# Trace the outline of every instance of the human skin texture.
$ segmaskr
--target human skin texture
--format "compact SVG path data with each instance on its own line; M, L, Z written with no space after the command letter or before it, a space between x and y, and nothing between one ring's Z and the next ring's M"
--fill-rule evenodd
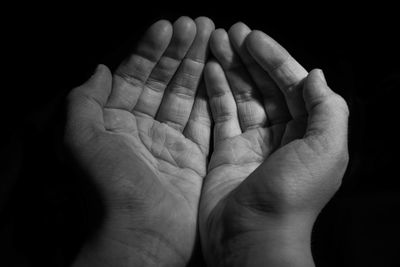
M106 66L100 65L89 81L72 91L68 97L68 113L65 140L74 157L98 188L105 205L105 217L95 237L87 242L75 262L75 266L185 266L192 254L197 231L197 216L202 183L205 176L210 136L210 118L205 95L205 90L200 83L207 55L209 37L214 28L213 22L204 16L193 20L187 17L181 17L173 24L163 20L157 22L149 28L133 53L121 64L113 75Z
M68 111L65 141L74 158L97 187L104 203L105 216L95 236L87 242L76 259L75 266L185 266L193 253L198 226L205 260L211 266L313 266L310 241L313 224L319 213L339 187L348 162L347 141L348 108L345 101L328 87L321 70L313 70L309 73L274 40L260 31L252 31L242 23L237 23L227 32L221 29L215 30L211 20L201 17L194 20L182 16L173 25L167 21L159 21L150 27L132 55L112 74L106 66L100 65L89 81L72 91L68 97ZM209 143L213 141L213 150L208 163ZM215 58L207 59L208 46ZM203 71L205 83L201 83Z
M203 252L209 266L314 266L310 241L313 224L320 211L338 189L348 162L347 134L348 109L345 101L328 87L321 70L314 70L309 73L282 47L270 37L259 31L251 31L244 23L236 23L228 32L219 28L211 35L210 46L215 59L208 62L205 69L205 80L214 123L214 147L203 186L200 210L200 229Z

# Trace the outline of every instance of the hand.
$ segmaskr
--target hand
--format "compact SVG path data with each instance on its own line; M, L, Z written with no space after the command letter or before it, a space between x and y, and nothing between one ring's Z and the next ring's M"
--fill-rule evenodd
M348 110L345 101L328 87L321 71L315 70L309 73L278 44L264 33L250 30L245 24L237 23L227 32L220 29L212 33L209 46L217 61L210 61L205 67L205 79L214 123L214 147L203 188L199 214L202 245L207 262L213 266L293 266L313 266L310 248L310 239L312 226L319 212L339 187L348 161L347 146L347 126Z
M69 96L68 119L66 133L66 143L91 179L95 181L104 200L106 213L105 219L97 237L86 245L77 260L76 266L145 266L149 265L184 266L190 258L194 246L197 229L197 214L202 182L206 174L206 160L208 155L210 132L210 119L205 96L205 89L201 89L200 82L207 54L209 36L214 29L213 22L203 16L194 21L186 17L181 17L172 25L166 21L159 21L150 27L132 55L120 65L112 77L107 67L100 65L89 81L72 91Z

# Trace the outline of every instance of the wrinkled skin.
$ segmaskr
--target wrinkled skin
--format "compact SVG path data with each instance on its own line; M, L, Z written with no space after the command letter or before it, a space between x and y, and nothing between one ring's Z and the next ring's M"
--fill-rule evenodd
M172 25L167 21L160 21L151 26L131 56L119 66L113 76L106 66L100 65L89 81L72 91L68 98L68 120L66 132L66 142L72 153L98 187L105 204L106 217L96 239L88 243L78 259L76 266L85 265L135 266L142 265L184 266L191 256L194 247L197 230L197 213L203 178L206 174L206 162L209 148L210 118L204 90L200 83L207 55L209 37L214 28L212 21L203 17L194 20L182 16Z
M87 242L74 266L184 266L192 255L199 224L204 257L209 265L263 266L267 261L271 266L313 266L309 239L313 222L322 208L338 188L348 160L346 139L348 110L345 101L328 87L321 72L315 69L309 73L272 39L259 31L252 31L242 23L235 24L228 33L223 30L214 31L213 23L207 18L190 19L183 16L172 25L166 21L160 21L150 27L135 51L112 75L106 66L100 66L88 82L72 91L68 98L68 119L66 131L66 144L88 175L96 184L105 205L106 215L96 238ZM211 126L214 132L212 158L207 164ZM208 43L215 57L206 64ZM296 265L291 262L280 263L282 259L296 259ZM290 254L278 254L292 246ZM206 90L201 83L203 68ZM213 124L210 117L207 100L211 108Z
M208 263L213 266L233 265L246 266L247 260L240 262L241 253L246 253L253 249L266 251L273 250L273 244L268 245L268 239L278 239L275 233L288 232L287 236L294 239L293 231L303 232L302 240L309 239L313 222L322 208L337 190L339 186L348 161L346 137L348 112L346 102L327 86L321 71L315 70L309 73L298 63L278 43L260 31L252 31L242 23L237 23L227 32L221 29L216 30L212 35L210 41L211 50L216 59L206 64L205 75L206 85L214 122L214 148L203 188L200 212L200 225L203 249ZM252 262L256 267L265 262Z

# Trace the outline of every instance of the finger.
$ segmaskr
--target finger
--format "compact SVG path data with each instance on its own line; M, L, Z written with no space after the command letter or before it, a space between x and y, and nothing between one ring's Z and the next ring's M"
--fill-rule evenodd
M307 72L286 50L270 37L260 31L252 31L246 40L246 47L251 55L265 71L266 70L279 87L283 93L290 113L293 118L301 117L307 115L302 96L302 90L301 81L307 76Z
M212 52L221 65L225 73L237 105L239 118L242 131L246 131L248 129L265 126L266 121L266 114L263 106L261 102L261 97L243 64L237 54L234 52L230 43L228 35L226 31L222 29L217 29L212 35L210 41L210 47Z
M205 84L201 83L195 99L193 107L191 111L189 119L184 130L184 135L189 139L196 143L202 151L204 155L208 155L209 151L210 140L211 128L211 115L209 107L207 98Z
M241 59L262 95L265 109L267 116L269 125L273 125L288 122L291 118L284 97L282 93L276 84L269 75L254 59L249 53L245 45L245 41L247 37L252 31L243 23L240 22L233 25L228 32L229 38L234 49Z
M195 39L172 80L165 91L164 96L157 114L157 120L163 122L180 131L184 129L191 113L197 89L202 76L204 66L208 52L208 43L211 33L214 29L214 24L209 18L201 17L195 20L197 30Z
M161 20L152 25L147 31L142 39L139 43L134 53L127 58L117 69L114 74L113 83L113 88L107 106L112 108L116 108L131 111L135 105L142 91L143 85L166 49L170 41L172 34L172 26L169 21Z
M111 83L112 79L110 71L105 65L99 65L91 78L87 82L73 90L68 96L68 126L73 128L72 132L76 133L85 131L87 129L104 129L103 108L105 105L111 91Z
M138 115L143 114L154 118L156 114L164 94L165 89L181 63L192 43L196 34L196 26L193 20L187 17L180 17L173 25L173 34L169 45L149 76L145 84L142 92L133 111Z
M206 65L205 70L205 81L211 110L214 123L214 143L241 134L241 130L238 118L236 103L221 65L214 60L210 60Z
M305 137L313 141L320 141L312 143L323 149L334 151L342 151L347 150L347 139L348 117L349 113L347 105L343 98L332 91L328 86L321 70L312 70L306 79L304 85L304 98L309 117Z

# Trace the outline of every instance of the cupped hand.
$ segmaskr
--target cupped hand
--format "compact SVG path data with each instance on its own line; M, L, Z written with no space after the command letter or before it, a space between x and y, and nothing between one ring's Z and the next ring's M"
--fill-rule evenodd
M219 28L212 35L210 41L211 50L216 59L206 64L205 79L214 123L214 147L203 188L199 215L202 244L207 262L212 265L263 266L266 257L277 266L312 266L309 244L313 222L322 208L337 190L348 162L347 145L347 126L348 110L345 101L328 87L321 71L315 69L309 73L275 41L260 31L252 31L242 23L237 23L227 32ZM301 264L302 256L307 263Z
M182 16L172 25L167 21L158 21L149 28L132 55L124 61L112 76L106 66L100 65L88 82L72 91L68 98L68 118L66 132L66 143L82 167L98 187L105 204L106 215L96 239L88 242L78 258L76 265L117 266L145 266L149 265L178 266L185 265L193 250L197 228L197 215L202 183L206 173L206 160L208 155L210 132L210 119L204 89L200 83L207 55L208 41L214 26L211 20L201 17L195 20Z

